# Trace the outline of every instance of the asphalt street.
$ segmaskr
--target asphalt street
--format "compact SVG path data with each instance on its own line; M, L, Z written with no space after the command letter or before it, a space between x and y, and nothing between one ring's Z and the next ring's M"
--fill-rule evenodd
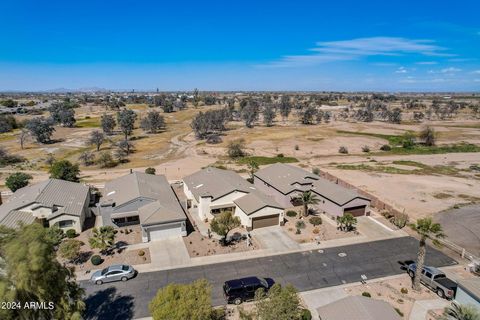
M300 291L305 291L354 282L360 282L362 274L371 279L403 273L400 263L410 260L415 260L418 248L418 241L410 237L399 238L345 246L326 249L322 252L310 251L207 265L139 274L134 278L124 283L120 282L98 285L94 285L84 281L80 284L86 290L87 296L86 302L87 308L85 319L131 319L149 316L148 303L155 295L158 290L170 283L189 283L197 279L205 278L213 285L212 300L214 305L220 305L224 304L222 289L223 281L252 275L263 277L269 277L282 284L290 283ZM435 249L427 248L426 264L438 267L456 264L454 260Z

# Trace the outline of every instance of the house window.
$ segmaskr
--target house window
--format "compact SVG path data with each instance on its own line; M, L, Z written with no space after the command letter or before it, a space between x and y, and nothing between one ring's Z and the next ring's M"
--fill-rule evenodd
M72 220L61 220L63 221L59 221L58 224L59 227L62 228L72 227L74 223L74 221Z
M127 217L127 222L139 222L139 216L130 216L132 217Z

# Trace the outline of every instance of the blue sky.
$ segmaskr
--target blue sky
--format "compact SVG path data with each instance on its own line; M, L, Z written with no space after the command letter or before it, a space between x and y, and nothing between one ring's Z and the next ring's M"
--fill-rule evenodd
M0 0L0 90L45 90L59 88L101 87L111 89L190 90L196 87L202 90L329 90L348 91L363 90L396 91L480 91L480 3L473 1L369 1L168 1L85 0L81 1Z

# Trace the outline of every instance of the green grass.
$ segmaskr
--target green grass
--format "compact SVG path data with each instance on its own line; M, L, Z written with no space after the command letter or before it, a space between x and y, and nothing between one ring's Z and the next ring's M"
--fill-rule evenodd
M358 135L365 136L369 136L387 140L392 147L394 146L401 145L402 143L403 137L398 135L390 135L373 133L361 132L355 132L349 131L337 130L337 133L345 134Z
M340 164L335 167L339 169L350 170L359 170L369 172L373 172L393 174L405 174L428 175L438 175L459 176L460 170L452 166L445 166L439 165L433 166L429 166L425 164L413 161L407 160L397 160L392 162L393 164L402 165L412 166L418 168L412 170L397 168L398 167L387 166L379 164L372 166L364 164L355 165L349 164Z
M275 157L255 156L246 156L248 157L243 157L238 159L237 162L240 164L248 164L251 160L255 161L258 165L267 165L277 163L293 163L298 162L298 159L297 159L293 157Z
M81 119L76 122L76 127L83 128L98 128L101 126L100 119L101 118L88 118L90 119L85 118L83 119Z
M400 169L395 167L378 165L374 166L371 166L363 164L357 165L345 164L341 164L336 166L336 168L346 170L358 170L370 172L375 172L393 174L411 174L415 172L417 170L410 170Z
M416 145L412 148L394 147L389 151L378 153L379 154L397 154L401 155L420 154L434 154L457 153L465 153L480 152L480 146L474 144L464 143L447 145L438 146L434 146L430 147L421 145Z

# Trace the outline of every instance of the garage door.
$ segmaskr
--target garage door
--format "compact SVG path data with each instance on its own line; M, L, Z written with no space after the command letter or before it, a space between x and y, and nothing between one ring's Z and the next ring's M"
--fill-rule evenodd
M255 229L261 228L263 227L274 226L279 224L279 215L277 214L278 215L273 215L261 217L253 218L252 221L252 228Z
M165 226L161 226L149 229L148 230L149 236L149 240L151 241L160 240L168 238L180 236L182 235L181 225L180 223L178 224Z
M364 204L363 206L359 206L355 207L347 208L344 209L344 214L349 213L353 215L354 217L363 216L365 215L365 211L366 207Z

